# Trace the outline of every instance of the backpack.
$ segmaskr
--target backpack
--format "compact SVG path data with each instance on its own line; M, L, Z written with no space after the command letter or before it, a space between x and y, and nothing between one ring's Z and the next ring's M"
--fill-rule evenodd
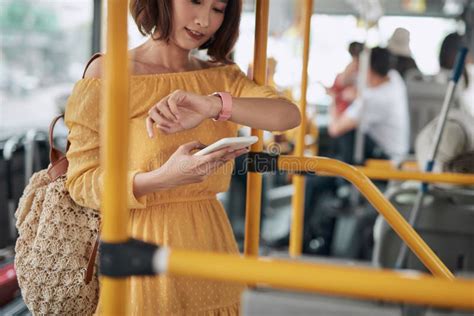
M66 175L68 164L65 154L53 146L53 133L55 124L63 115L55 118L49 127L50 159L51 163L48 168L33 174L20 199L18 208L15 213L17 230L19 235L15 247L15 267L23 298L30 311L35 315L92 315L96 310L99 294L98 276L93 272L97 264L96 258L100 225L100 213L96 210L78 205L71 198L66 188Z

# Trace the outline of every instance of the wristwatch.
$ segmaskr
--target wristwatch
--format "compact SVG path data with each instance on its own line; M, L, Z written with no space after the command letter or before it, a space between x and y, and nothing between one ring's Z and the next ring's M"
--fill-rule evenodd
M211 95L213 96L218 96L221 98L222 104L222 108L218 115L216 119L213 120L218 121L224 121L228 120L231 116L232 112L232 97L230 93L226 92L216 92Z

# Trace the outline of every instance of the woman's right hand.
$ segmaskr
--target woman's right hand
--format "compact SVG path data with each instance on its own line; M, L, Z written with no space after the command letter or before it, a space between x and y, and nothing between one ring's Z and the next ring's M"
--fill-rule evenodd
M149 172L137 174L134 179L134 193L137 198L146 194L183 185L202 182L213 172L227 162L234 159L239 156L248 152L247 148L234 151L230 151L229 148L224 148L206 155L200 156L194 156L191 152L197 149L202 149L206 146L199 142L195 141L180 146L160 168Z

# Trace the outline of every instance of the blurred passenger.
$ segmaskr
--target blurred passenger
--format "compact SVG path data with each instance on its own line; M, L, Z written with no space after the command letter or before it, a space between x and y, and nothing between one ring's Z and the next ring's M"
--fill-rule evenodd
M336 77L332 87L327 90L328 94L333 96L335 113L338 115L342 114L349 105L355 100L357 93L356 83L359 66L359 56L364 47L364 44L357 42L352 42L349 46L349 52L352 58L351 62L346 67L343 72L339 73Z
M392 35L388 42L388 49L393 57L393 68L399 72L402 77L405 77L408 71L411 70L419 71L415 61L412 57L412 55L409 44L410 42L410 35L409 31L404 28L397 28Z
M440 70L437 76L438 80L444 82L448 82L455 64L456 58L458 51L463 45L463 40L462 36L457 33L449 33L444 39L441 45L439 56L439 60ZM468 78L466 68L464 67L461 84L466 87L468 83Z
M466 64L467 76L469 84L467 88L462 92L461 97L461 104L463 104L462 110L468 113L472 117L474 117L474 83L473 85L474 79L474 55L472 51L471 51L467 59Z
M446 83L449 81L458 51L463 45L463 37L455 32L447 35L443 41L440 49L439 58L440 69L439 73L435 76L435 80L440 83ZM469 90L469 77L466 65L463 71L463 75L459 81L455 96L461 107L469 112L471 111L473 101L463 97L466 91Z
M335 158L340 159L348 163L353 163L352 159L354 136L354 131L359 127L364 134L365 138L364 154L366 158L386 158L399 161L405 157L408 152L409 144L409 125L408 104L405 84L397 71L389 69L390 55L389 50L382 48L374 48L371 53L370 60L370 67L367 79L367 88L347 109L341 116L332 115L329 126L329 133L331 137L346 137L346 144L344 153L335 153ZM334 223L329 219L327 210L321 209L318 199L323 195L329 193L335 194L340 184L337 178L308 176L307 181L305 197L305 252L312 252L308 242L315 238L319 240L318 244L323 246L314 252L321 254L329 254L332 236L332 227Z
M399 74L395 71L389 69L390 54L387 49L377 47L372 50L370 58L370 67L367 79L367 89L348 108L341 117L332 117L329 126L329 134L333 137L337 137L342 135L359 127L377 145L381 148L386 156L393 160L403 159L408 151L408 135L409 133L408 104L405 84Z
M450 112L446 121L435 159L435 163L433 169L434 172L447 172L470 173L474 173L474 117L467 113L458 109L453 109ZM428 160L433 144L435 140L433 136L435 134L439 116L426 126L418 135L416 141L416 155L419 166L425 166Z

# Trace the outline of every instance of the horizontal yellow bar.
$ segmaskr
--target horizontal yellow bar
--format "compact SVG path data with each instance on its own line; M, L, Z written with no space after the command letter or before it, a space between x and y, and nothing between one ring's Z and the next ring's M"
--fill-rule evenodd
M450 271L422 239L378 189L362 172L354 167L337 160L321 157L308 157L280 156L278 160L278 169L286 171L323 172L340 176L354 184L358 189L384 218L399 236L416 255L425 266L436 276L454 280L454 277Z
M265 258L246 257L237 255L196 252L171 249L167 265L167 273L179 275L225 281L232 281L247 284L257 284L276 288L315 292L326 294L368 299L443 307L452 307L462 309L474 309L474 281L463 280L459 279L452 281L420 274L406 274L399 272L358 267L347 267L316 263L306 263L295 261Z
M474 174L443 173L431 173L411 171L407 171L392 169L373 168L365 167L361 167L357 166L357 169L364 173L368 177L372 179L383 180L414 180L421 181L429 183L445 183L463 185L474 185Z
M381 159L367 159L364 166L368 168L391 169L397 170L393 164L391 160ZM419 171L419 169L418 165L416 161L404 161L399 169L407 171L407 170L414 171Z

